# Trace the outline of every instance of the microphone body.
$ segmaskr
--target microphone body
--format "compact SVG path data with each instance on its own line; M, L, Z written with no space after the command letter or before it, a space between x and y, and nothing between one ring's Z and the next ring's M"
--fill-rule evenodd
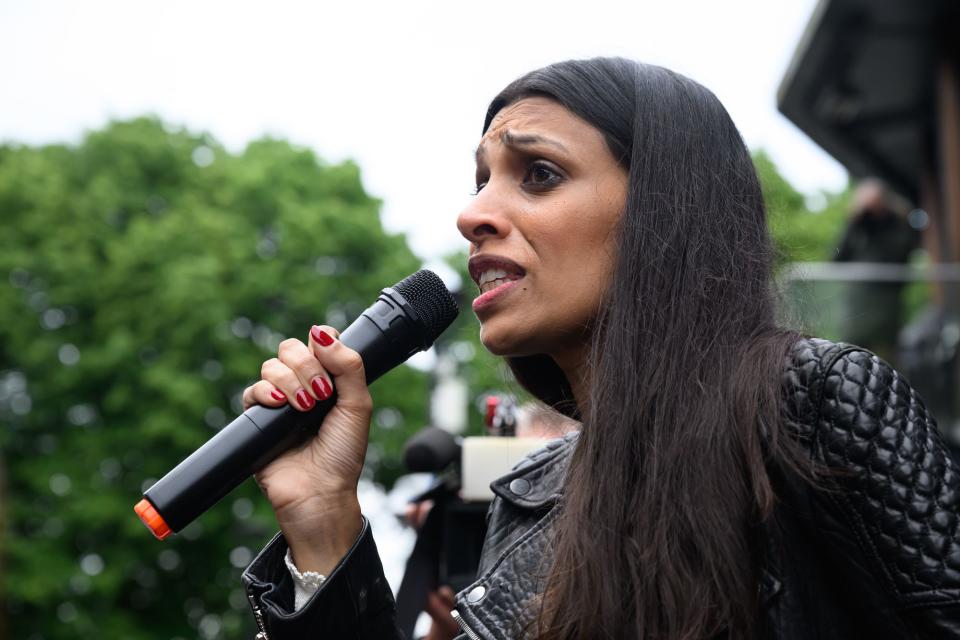
M337 396L335 392L330 398L318 403L309 411L301 412L289 405L273 408L256 405L248 409L147 490L135 511L159 539L181 530L253 474L284 452L305 442L316 434L323 419L335 404ZM451 323L457 312L456 303L437 276L428 271L420 271L390 288L384 289L376 301L340 335L341 342L359 353L363 361L368 385L418 351L428 349L437 335ZM425 278L435 290L438 284L446 300L431 300L429 305L418 310L408 298L423 292L423 287L404 290L404 284L419 277L421 286ZM442 318L423 318L424 313L436 312L438 308Z
M405 467L412 473L424 472L437 473L442 471L453 462L460 460L462 447L457 438L452 434L438 427L428 426L419 431L407 441L404 447L403 458Z

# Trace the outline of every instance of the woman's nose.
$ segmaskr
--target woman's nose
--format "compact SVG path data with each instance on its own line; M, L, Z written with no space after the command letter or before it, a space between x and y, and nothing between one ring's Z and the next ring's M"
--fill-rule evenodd
M478 246L486 240L505 237L510 229L509 220L502 207L497 204L491 194L483 193L490 187L487 187L470 202L457 218L457 225L460 232L470 243Z

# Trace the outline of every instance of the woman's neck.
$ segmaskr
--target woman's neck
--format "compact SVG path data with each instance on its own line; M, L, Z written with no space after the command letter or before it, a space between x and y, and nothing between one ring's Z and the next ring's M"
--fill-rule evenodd
M587 356L587 350L583 348L573 348L564 352L551 354L551 357L563 372L570 386L576 403L581 415L585 415L589 393L589 382Z

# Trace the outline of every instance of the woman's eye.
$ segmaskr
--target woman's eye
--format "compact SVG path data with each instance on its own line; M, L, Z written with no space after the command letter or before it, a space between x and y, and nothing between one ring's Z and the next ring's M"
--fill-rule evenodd
M562 179L561 174L549 165L542 162L535 162L529 166L523 180L525 186L541 189L552 187L559 183Z
M475 186L473 192L472 190L471 195L475 196L486 186L486 182L478 182Z

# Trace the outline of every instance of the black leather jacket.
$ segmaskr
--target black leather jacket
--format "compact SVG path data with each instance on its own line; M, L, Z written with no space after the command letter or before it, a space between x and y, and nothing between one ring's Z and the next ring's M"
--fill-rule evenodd
M899 374L872 354L856 347L807 338L798 343L784 377L789 399L786 420L817 461L842 472L834 477L835 489L826 492L789 479L778 480L779 504L765 527L764 569L760 587L764 638L781 640L834 639L960 638L960 478L922 402ZM491 485L495 493L478 580L456 596L456 614L464 629L463 639L510 639L527 618L526 601L542 589L544 558L549 559L552 530L567 464L575 445L575 435L552 442ZM293 588L282 559L287 547L279 534L259 555L242 576L264 639L285 640L309 638L390 640L402 637L395 623L395 608L369 528L365 523L359 540L302 610L292 614Z

